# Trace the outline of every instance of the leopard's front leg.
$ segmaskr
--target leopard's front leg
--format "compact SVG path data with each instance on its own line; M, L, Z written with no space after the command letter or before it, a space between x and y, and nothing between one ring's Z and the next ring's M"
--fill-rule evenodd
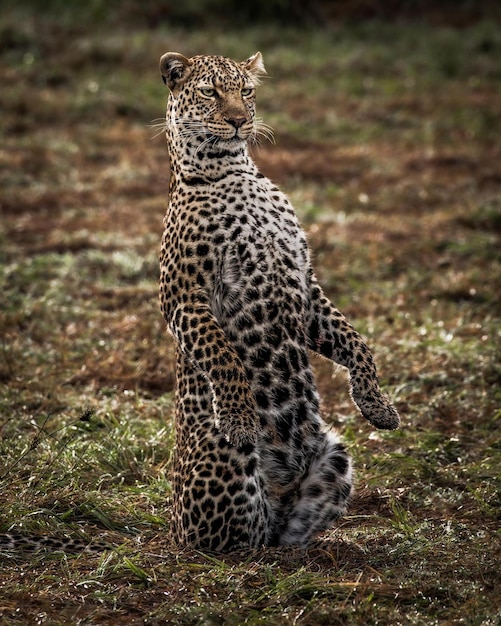
M350 388L351 396L365 418L373 425L378 428L391 430L399 427L400 418L398 413L389 400L380 390L376 368L371 351L360 336L342 314L329 300L324 294L316 279L312 276L310 295L310 306L308 324L308 333L309 347L319 354L347 368L350 375Z
M203 293L199 291L194 293L184 302L162 307L169 329L177 341L181 351L194 367L203 373L209 383L212 392L215 421L216 426L230 443L238 448L247 444L253 444L257 441L258 431L258 419L256 405L244 368L238 355L216 320Z

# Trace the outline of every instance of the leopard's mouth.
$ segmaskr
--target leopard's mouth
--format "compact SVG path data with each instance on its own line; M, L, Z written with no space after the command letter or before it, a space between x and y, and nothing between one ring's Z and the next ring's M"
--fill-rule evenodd
M240 134L238 130L236 130L234 135L227 140L231 143L235 143L244 142L248 139L248 135L246 134Z
M237 129L231 134L221 133L204 127L203 132L199 132L196 136L196 140L190 144L195 148L197 154L209 153L213 155L229 150L233 151L242 149L242 146L248 142L252 134L247 132L241 132L241 129Z
M248 141L252 133L252 128L236 127L231 126L224 128L210 128L210 126L206 126L205 129L207 140L213 141L224 142L231 144Z
M208 134L206 142L213 147L229 147L238 145L247 142L249 138L247 135L243 136L237 130L232 136L228 137L229 136L218 135L211 133Z
M240 129L236 129L232 135L228 135L224 134L214 135L220 139L218 140L232 143L236 143L244 141L248 139L249 134L245 132L241 133Z

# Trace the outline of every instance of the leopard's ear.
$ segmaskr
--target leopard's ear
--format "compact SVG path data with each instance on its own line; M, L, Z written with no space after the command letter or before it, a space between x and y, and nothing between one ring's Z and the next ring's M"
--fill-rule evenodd
M171 91L178 85L184 82L190 76L192 61L179 53L171 52L167 52L160 58L160 69L164 83L168 86Z
M260 52L256 52L253 56L249 57L246 61L242 62L241 65L246 72L248 73L255 84L259 84L261 76L267 74L263 61L262 56Z

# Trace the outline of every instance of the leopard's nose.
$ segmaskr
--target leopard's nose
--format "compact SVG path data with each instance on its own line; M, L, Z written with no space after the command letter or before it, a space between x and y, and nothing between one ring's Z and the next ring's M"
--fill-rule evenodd
M239 129L246 122L247 118L245 117L227 117L229 118L225 118L225 121L230 124L236 129Z

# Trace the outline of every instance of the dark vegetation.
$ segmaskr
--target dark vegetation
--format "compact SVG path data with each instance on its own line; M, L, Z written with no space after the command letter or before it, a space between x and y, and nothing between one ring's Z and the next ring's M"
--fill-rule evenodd
M447 13L418 21L411 1L400 21L331 21L325 29L306 30L263 23L246 28L202 28L154 17L160 3L146 2L141 18L134 3L122 3L122 13L110 13L106 2L58 3L52 0L49 13L6 2L0 26L0 530L104 540L117 547L98 555L2 555L0 619L1 624L410 624L499 624L501 619L500 529L501 457L501 31L482 3L461 2L450 15L460 29L447 26ZM259 114L276 129L276 144L254 149L262 170L288 191L307 229L318 272L327 292L367 338L376 353L382 380L404 418L400 432L377 433L361 420L349 400L344 372L320 361L316 365L326 420L341 430L356 461L358 489L348 516L307 553L289 549L220 557L176 549L169 540L169 462L172 444L173 346L164 329L157 303L157 260L169 173L163 135L157 127L167 97L157 70L157 59L168 49L189 53L220 53L243 59L260 48L270 75L259 91Z

